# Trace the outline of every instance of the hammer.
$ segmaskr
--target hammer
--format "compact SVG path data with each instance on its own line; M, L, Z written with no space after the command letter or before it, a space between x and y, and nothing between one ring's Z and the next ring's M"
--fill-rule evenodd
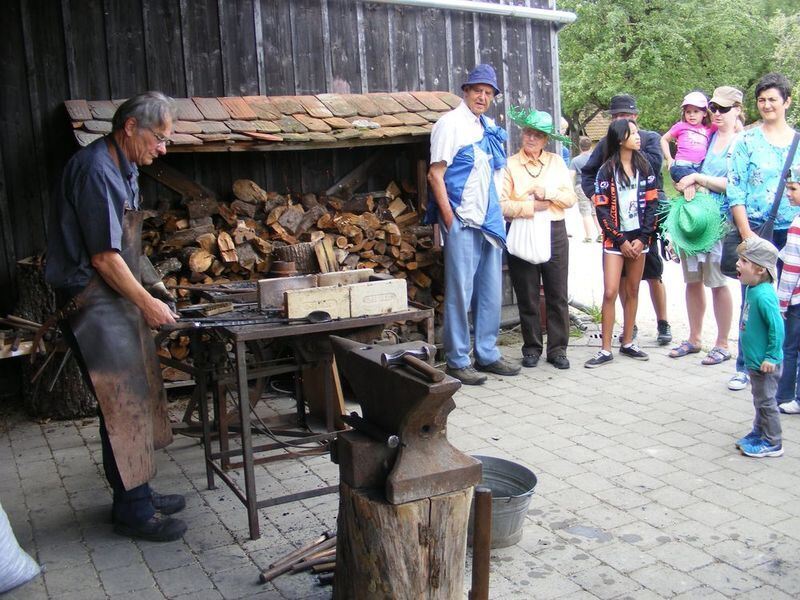
M443 380L445 376L444 372L437 369L426 361L430 359L431 355L431 351L429 346L424 346L418 349L408 349L402 350L392 353L383 353L381 356L381 363L384 368L396 365L405 365L415 370L419 373L426 376L431 382L439 382Z

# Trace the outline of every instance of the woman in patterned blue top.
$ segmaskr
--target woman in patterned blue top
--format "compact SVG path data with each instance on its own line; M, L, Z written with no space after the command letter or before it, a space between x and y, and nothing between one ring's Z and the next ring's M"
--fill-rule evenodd
M783 74L771 73L761 78L755 89L757 105L763 123L742 133L736 143L729 160L727 192L732 218L743 240L756 235L755 231L765 222L769 214L795 132L785 118L791 103L791 83ZM774 226L773 243L780 251L786 243L787 230L798 210L790 205L785 196L781 199ZM737 372L728 383L729 389L740 390L746 387L748 380L740 350L736 368ZM800 165L800 151L793 158L792 165ZM779 271L783 265L778 262Z

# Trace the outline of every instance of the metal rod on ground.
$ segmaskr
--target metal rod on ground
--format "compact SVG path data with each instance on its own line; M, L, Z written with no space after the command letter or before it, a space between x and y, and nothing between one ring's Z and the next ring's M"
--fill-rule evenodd
M475 487L475 502L473 535L472 588L469 594L469 600L488 600L489 594L491 534L492 524L492 493L490 487L480 485Z
M293 564L303 559L304 557L317 551L322 544L326 544L333 540L335 545L336 536L332 532L328 531L319 537L272 564L268 570L261 572L259 579L262 583L266 583L278 576L290 570ZM331 546L329 544L326 548Z

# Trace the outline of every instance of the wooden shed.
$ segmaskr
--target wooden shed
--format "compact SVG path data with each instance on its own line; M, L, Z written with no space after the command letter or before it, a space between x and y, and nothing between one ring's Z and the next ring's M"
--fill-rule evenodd
M503 93L491 114L502 123L509 104L531 105L558 114L557 30L571 16L550 9L555 4L540 0L489 0L475 3L465 0L217 0L63 0L59 2L14 0L4 7L6 25L0 44L0 216L0 313L14 308L16 261L45 250L50 197L64 164L77 147L64 106L65 100L115 101L147 89L157 89L175 97L299 96L428 90L460 93L460 84L472 66L481 62L495 65ZM269 190L293 193L323 190L371 153L368 146L345 151L340 143L329 149L315 145L286 152L180 153L162 159L219 194L230 194L232 180L247 176ZM388 176L402 177L404 152L399 152ZM162 192L152 183L144 200L153 203ZM427 136L420 136L413 142L424 151ZM516 137L512 134L510 151L516 148Z

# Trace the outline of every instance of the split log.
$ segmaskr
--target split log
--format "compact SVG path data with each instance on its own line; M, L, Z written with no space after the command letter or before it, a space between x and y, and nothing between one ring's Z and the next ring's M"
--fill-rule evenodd
M307 211L317 206L319 206L319 202L315 194L308 193L301 196L301 203L304 209Z
M217 241L216 236L212 233L207 233L199 236L196 240L197 244L204 250L209 253L214 254L217 250Z
M187 210L189 218L195 219L212 216L219 213L219 204L215 198L203 198L201 199L195 199L185 202L185 206Z
M280 216L277 222L289 233L294 237L303 231L298 230L305 214L301 205L294 205L287 208Z
M390 213L395 220L408 208L401 198L395 198L390 203L387 208Z
M231 226L235 225L238 219L235 211L229 206L225 204L219 204L218 209L219 215L224 219L227 224Z
M217 242L222 259L227 263L238 263L238 257L235 245L230 235L226 232L220 232L217 239Z
M214 259L213 255L201 248L195 247L188 247L183 250L184 259L190 271L196 273L203 273L209 269Z
M318 204L307 210L296 227L293 233L295 236L303 234L313 227L322 216L328 214L325 208Z
M252 218L254 217L256 212L257 206L240 200L235 200L230 205L231 209L238 215L243 215Z
M198 236L207 233L214 233L214 228L213 225L181 230L174 233L168 237L164 244L172 248L180 248L194 243Z
M233 192L236 197L243 202L253 204L259 204L267 201L268 197L267 192L251 180L245 179L238 179L233 184Z
M420 599L449 599L463 596L467 527L473 488L397 505L387 503L380 492L367 489L355 489L340 482L340 490L334 598L340 600L415 598Z

